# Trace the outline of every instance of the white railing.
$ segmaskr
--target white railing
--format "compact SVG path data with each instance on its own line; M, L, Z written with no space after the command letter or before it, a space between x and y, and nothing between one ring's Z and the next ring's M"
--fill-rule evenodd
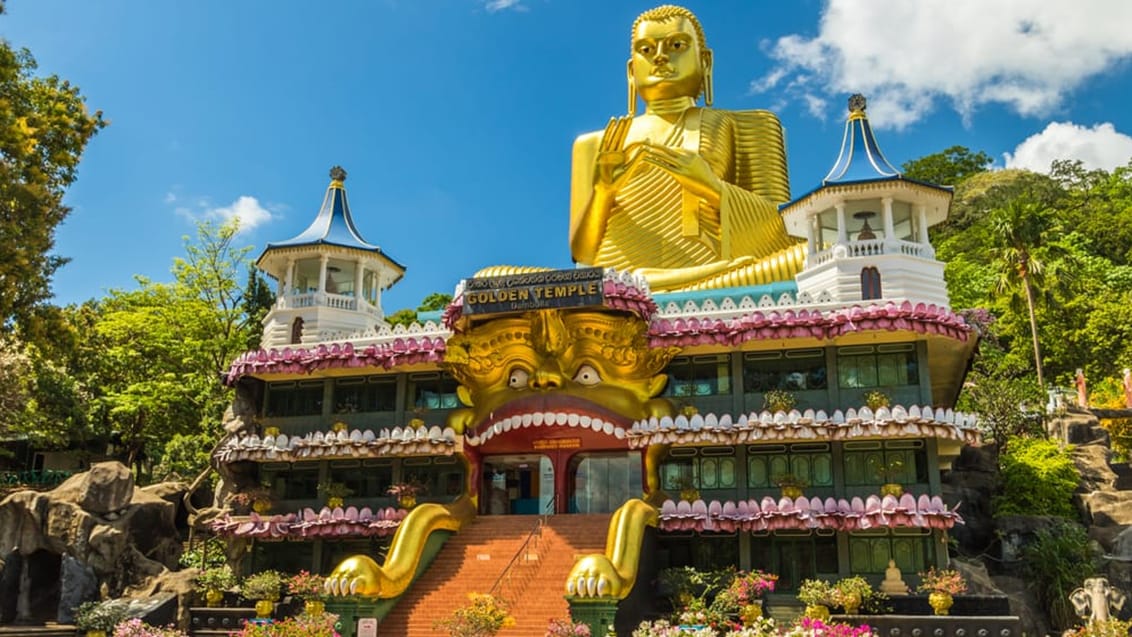
M321 292L302 293L285 295L278 300L277 305L278 309L296 309L322 306L335 309L354 311L359 311L374 316L381 316L380 309L367 301L353 296Z
M897 254L922 258L934 258L934 249L928 244L902 240L889 242L884 239L871 239L869 240L857 240L835 245L831 248L809 256L809 267L825 264L837 257L841 250L845 250L842 258L872 257L890 254Z

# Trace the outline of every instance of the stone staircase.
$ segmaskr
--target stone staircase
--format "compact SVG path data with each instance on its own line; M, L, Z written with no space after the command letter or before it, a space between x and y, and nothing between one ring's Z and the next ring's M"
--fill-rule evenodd
M410 588L380 625L378 634L411 637L442 637L448 634L433 626L436 621L447 618L455 608L466 603L468 592L489 592L539 522L539 516L533 515L481 516L449 540L428 569ZM565 618L568 614L568 606L564 598L565 579L577 558L586 554L603 551L610 514L548 516L545 524L514 562L499 592L510 604L516 625L499 633L501 637L542 635L551 618Z

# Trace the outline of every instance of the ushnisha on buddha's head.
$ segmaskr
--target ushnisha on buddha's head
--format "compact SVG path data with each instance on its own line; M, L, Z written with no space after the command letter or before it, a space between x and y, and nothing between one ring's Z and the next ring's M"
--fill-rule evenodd
M692 12L680 6L663 5L647 11L638 16L633 25L631 36L631 56L628 62L628 77L630 96L630 112L634 112L637 94L647 102L677 98L690 98L694 100L704 93L706 106L711 104L711 80L712 52L707 47L702 26Z

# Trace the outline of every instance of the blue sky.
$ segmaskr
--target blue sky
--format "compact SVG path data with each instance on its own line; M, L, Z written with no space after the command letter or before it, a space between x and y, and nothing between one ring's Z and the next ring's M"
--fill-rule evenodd
M291 238L305 228L316 213L334 163L349 170L347 187L359 230L407 268L406 277L384 296L386 312L414 305L431 291L447 291L482 266L503 263L567 267L568 182L571 140L624 111L629 29L634 17L654 2L586 0L342 0L328 4L292 1L8 0L0 37L34 52L42 73L56 73L81 87L91 108L101 109L112 123L91 142L67 199L74 211L57 233L56 253L73 259L54 278L57 303L78 302L133 285L133 274L164 281L196 219L237 214L245 221L241 239L257 256L266 242ZM771 3L738 0L688 3L702 20L715 58L715 105L723 109L773 108L786 125L793 193L815 188L837 156L848 94L862 90L869 98L869 114L887 156L894 165L958 144L990 153L999 165L1046 169L1051 158L1076 157L1104 169L1127 163L1132 154L1132 4L1126 0L949 0L806 0Z

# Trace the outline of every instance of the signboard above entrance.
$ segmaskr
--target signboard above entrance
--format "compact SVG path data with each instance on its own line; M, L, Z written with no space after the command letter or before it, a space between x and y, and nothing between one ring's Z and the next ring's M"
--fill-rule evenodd
M582 268L565 270L552 270L511 275L473 278L466 280L464 288L464 311L466 315L510 312L557 308L599 306L603 305L603 268Z

